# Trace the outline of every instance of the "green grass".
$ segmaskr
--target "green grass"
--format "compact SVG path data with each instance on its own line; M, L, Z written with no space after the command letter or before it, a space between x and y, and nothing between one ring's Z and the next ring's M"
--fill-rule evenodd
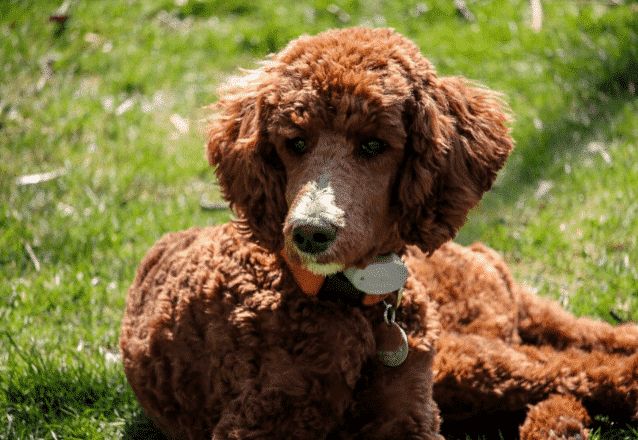
M442 75L464 75L503 92L517 118L512 127L518 145L495 187L458 236L463 244L480 239L503 253L519 281L560 301L570 312L611 321L610 309L625 319L638 319L638 98L638 2L627 0L614 7L605 0L543 0L544 24L539 34L530 29L531 14L528 0L467 0L476 22L460 20L450 0L386 2L367 0L293 2L221 1L69 1L65 26L49 21L62 1L3 1L0 6L0 321L5 325L0 332L0 439L70 439L139 438L147 425L122 373L117 347L125 293L146 250L165 232L228 221L229 212L202 210L200 199L220 200L213 174L203 158L202 107L216 100L215 87L238 66L247 67L300 34L353 25L390 26L414 40ZM614 424L613 418L599 417L595 438L638 439L638 431ZM19 176L61 170L62 176L36 185L18 185ZM190 131L181 134L170 120L173 114L190 121Z

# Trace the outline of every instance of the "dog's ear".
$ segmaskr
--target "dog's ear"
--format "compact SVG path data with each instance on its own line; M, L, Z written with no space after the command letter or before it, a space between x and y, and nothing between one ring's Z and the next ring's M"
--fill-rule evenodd
M469 210L479 202L484 192L491 188L497 172L503 165L513 146L513 142L505 124L510 118L505 105L494 92L468 84L466 80L454 77L438 78L431 70L414 89L414 100L408 110L408 137L403 167L398 185L398 196L400 216L399 227L401 236L406 243L416 245L426 252L432 252L445 242L455 237L458 230L466 221Z
M224 95L212 108L219 111L210 120L207 148L207 156L211 166L216 166L216 173L225 198L238 216L237 223L242 231L248 233L261 245L274 252L283 246L282 226L284 222L287 210L285 195L286 178L284 169L274 147L268 140L267 124L273 105L269 105L269 98L276 85L273 76L260 69L243 78L235 78L229 83L240 89L237 93Z

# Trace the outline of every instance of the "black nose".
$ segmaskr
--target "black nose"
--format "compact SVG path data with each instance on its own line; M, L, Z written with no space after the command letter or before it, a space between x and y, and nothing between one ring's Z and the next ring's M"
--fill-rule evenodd
M329 248L331 244L335 241L337 233L336 227L329 225L320 226L305 224L294 229L292 238L295 244L300 251L309 254L318 254Z

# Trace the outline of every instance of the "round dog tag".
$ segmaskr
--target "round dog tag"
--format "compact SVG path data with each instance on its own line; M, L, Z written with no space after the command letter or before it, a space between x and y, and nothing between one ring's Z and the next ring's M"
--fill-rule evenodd
M376 339L379 359L385 366L394 367L401 365L406 359L408 355L408 343L406 334L400 326L395 321L388 324L381 324L376 333Z

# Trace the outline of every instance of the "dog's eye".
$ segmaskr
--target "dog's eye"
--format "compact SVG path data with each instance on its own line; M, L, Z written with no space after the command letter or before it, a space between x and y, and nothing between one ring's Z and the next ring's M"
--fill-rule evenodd
M301 138L297 137L298 138L289 139L286 141L286 145L288 149L299 155L302 155L307 149L307 145L305 140Z
M369 158L376 157L380 155L387 149L388 145L383 141L379 139L374 138L372 139L368 139L362 142L360 146L359 156L365 158Z

